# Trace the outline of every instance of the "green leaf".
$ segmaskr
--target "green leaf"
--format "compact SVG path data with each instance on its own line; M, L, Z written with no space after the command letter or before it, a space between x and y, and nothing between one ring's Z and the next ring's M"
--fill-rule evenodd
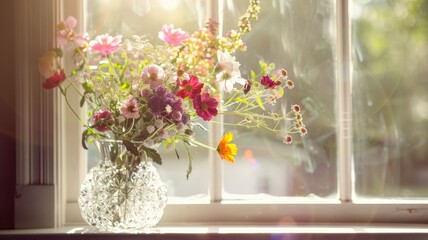
M102 69L110 67L110 64L109 63L105 63L98 66L99 71L100 70L102 70Z
M79 103L80 107L84 107L83 106L85 102L85 100L86 92L82 97L80 101L80 105Z
M188 180L190 175L192 171L192 156L189 149L188 148L188 147L185 142L184 147L185 147L188 158L189 163L186 176L187 180Z
M251 71L251 79L255 79L256 75L254 71L252 69Z
M88 132L89 129L85 129L87 130L83 131L82 135L82 139L81 142L84 149L86 150L88 149L86 143L86 142L88 138L89 137Z
M92 85L88 82L84 82L82 85L83 88L86 93L94 93L94 91Z
M161 157L158 152L154 149L146 147L143 145L141 145L141 148L146 152L147 156L151 158L154 162L160 165L162 165L162 161Z
M180 159L179 153L178 153L177 149L174 149L175 152L178 160Z
M267 66L267 64L261 60L260 59L259 64L261 68L261 74L264 75L265 75L266 70Z
M140 154L137 147L134 144L127 140L123 140L123 143L127 150L131 152L132 154L136 156L140 156Z
M124 82L121 86L121 89L125 91L128 91L130 88L130 84L128 82Z
M279 95L279 97L283 97L284 93L284 89L282 88L280 88L278 93Z
M62 58L63 56L63 52L61 48L54 48L53 50L57 55L58 57Z
M71 76L77 75L76 74L81 71L82 71L85 65L83 64L85 63L83 63L79 65L79 67L73 70L72 69Z
M260 97L259 96L256 100L258 104L261 109L265 110L265 108L262 101Z

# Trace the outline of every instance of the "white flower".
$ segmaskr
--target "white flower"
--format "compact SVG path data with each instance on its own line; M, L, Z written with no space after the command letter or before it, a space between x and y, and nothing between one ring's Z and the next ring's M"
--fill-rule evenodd
M224 92L229 92L234 89L233 86L236 82L242 85L246 84L246 80L242 78L239 68L240 67L240 63L236 61L235 57L227 53L219 51L217 52L218 62L218 69L221 71L216 75L216 79L221 90L226 91Z

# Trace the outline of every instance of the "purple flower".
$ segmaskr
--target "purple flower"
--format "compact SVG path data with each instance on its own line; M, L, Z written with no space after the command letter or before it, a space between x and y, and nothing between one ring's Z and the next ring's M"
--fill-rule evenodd
M176 123L183 122L185 125L188 121L188 116L184 115L184 110L182 106L182 99L178 97L174 94L167 91L166 87L160 86L155 89L153 93L146 97L147 99L148 105L153 115L165 118L172 121Z

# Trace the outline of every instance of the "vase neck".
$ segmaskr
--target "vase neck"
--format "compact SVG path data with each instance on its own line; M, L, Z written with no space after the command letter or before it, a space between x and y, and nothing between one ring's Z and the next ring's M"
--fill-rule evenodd
M152 159L147 157L146 151L139 151L139 156L134 155L134 154L127 150L125 146L122 141L116 140L95 140L99 154L99 164L111 164L121 166L136 166L141 163L148 164L152 164Z

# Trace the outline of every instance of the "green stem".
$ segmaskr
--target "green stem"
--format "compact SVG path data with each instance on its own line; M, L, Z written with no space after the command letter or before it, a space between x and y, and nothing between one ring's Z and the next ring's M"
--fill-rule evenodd
M202 147L206 148L210 150L216 151L217 149L213 147L202 143L192 138L188 137L186 138L185 136L185 139L189 142Z
M64 90L60 85L59 87L60 91L64 97L65 101L66 101L66 103L70 109L73 113L78 119L84 127L89 128L86 124L77 113L74 109L69 102L67 97L66 90Z

